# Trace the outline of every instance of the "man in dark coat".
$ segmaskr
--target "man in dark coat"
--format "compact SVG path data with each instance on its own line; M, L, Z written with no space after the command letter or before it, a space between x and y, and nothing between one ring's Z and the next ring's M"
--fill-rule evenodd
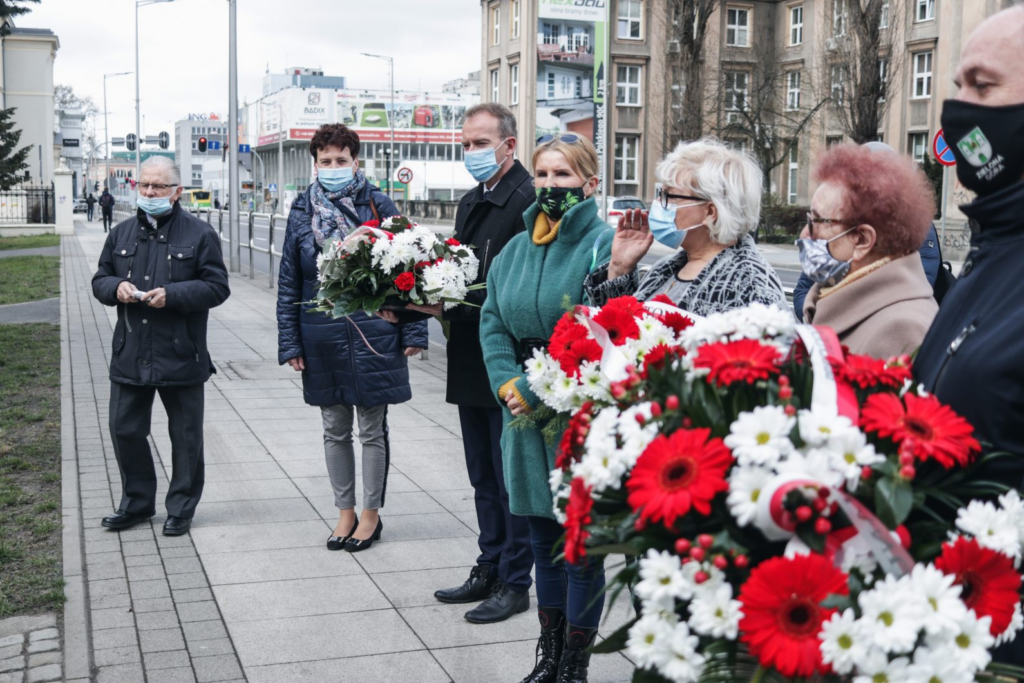
M115 198L111 195L105 186L98 203L100 204L104 228L105 233L112 227L113 215L113 209L115 205Z
M484 602L466 614L466 619L474 623L494 623L528 609L533 559L526 518L512 516L503 476L501 447L502 411L490 386L479 337L480 307L459 306L443 315L449 321L447 402L458 405L469 478L474 488L481 554L467 581L459 587L436 591L435 598L446 603ZM455 235L460 242L474 246L480 262L478 282L485 282L490 265L512 237L525 229L522 213L536 200L531 175L514 157L516 146L516 121L510 110L499 104L482 104L468 110L463 128L463 141L468 169L481 184L463 197L457 209ZM468 302L482 306L487 292L479 289L468 294Z
M90 222L93 220L94 212L94 207L97 202L95 196L91 193L89 193L85 201L87 206L87 221Z
M113 228L106 240L92 284L95 297L105 305L117 307L118 319L114 332L110 365L111 390L109 416L110 432L122 479L123 496L116 512L101 521L105 527L121 531L155 515L157 480L148 440L154 396L158 393L167 413L172 452L172 475L166 499L167 516L163 534L180 535L188 531L204 485L203 433L204 384L215 371L206 345L208 311L224 302L230 293L218 235L205 223L182 211L178 202L182 191L179 168L168 158L152 157L141 166L137 215Z

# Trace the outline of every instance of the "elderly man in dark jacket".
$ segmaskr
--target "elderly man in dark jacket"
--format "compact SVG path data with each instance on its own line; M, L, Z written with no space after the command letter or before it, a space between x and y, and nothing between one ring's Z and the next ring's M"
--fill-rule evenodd
M158 392L167 413L172 450L172 475L166 499L167 516L163 534L180 536L189 530L204 484L203 434L204 384L215 370L206 346L208 311L224 302L230 293L218 235L205 223L187 214L178 203L182 190L178 168L169 158L153 157L141 165L137 215L109 231L92 284L95 297L103 304L117 307L118 319L114 332L110 365L111 390L109 416L110 431L122 478L123 496L117 512L101 521L105 527L120 531L154 516L157 482L149 441L153 400Z
M318 286L317 259L326 240L344 237L349 231L370 220L383 219L399 214L389 197L368 182L358 166L359 138L342 124L330 124L321 128L311 141L310 150L317 164L318 179L291 206L282 253L278 289L279 362L301 372L305 402L321 408L327 466L340 518L326 545L329 550L363 551L380 537L379 509L384 505L390 458L387 406L411 400L408 359L428 346L426 321L394 325L362 311L340 319L320 313L311 313L300 303L314 300ZM362 447L363 521L355 516L355 470L353 440L353 413L357 413Z

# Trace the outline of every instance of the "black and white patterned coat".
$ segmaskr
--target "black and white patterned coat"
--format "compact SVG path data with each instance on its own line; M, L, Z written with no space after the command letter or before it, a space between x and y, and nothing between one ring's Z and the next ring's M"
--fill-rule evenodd
M701 271L686 290L681 300L675 302L677 306L696 315L704 316L745 306L755 302L786 307L786 300L781 282L774 270L759 252L752 238L748 235L715 256ZM607 280L608 263L596 269L585 279L585 289L594 305L602 305L610 299L621 296L631 295L642 301L652 298L688 261L684 250L660 259L641 281L638 269L611 281Z

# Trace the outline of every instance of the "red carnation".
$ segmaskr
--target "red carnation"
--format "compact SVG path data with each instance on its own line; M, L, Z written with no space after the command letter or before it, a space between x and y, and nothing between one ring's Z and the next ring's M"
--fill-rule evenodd
M831 595L848 595L847 575L818 553L768 559L755 568L741 589L738 600L743 603L743 616L739 624L741 641L747 644L752 654L758 657L762 666L776 668L783 676L804 678L827 672L828 668L822 661L819 634L823 623L830 619L835 609L822 607L821 602Z
M956 584L962 586L961 598L969 609L973 609L979 618L988 616L992 618L990 631L993 636L1001 635L1011 624L1015 606L1020 600L1019 591L1021 584L1021 576L1014 568L1012 559L1003 554L981 546L976 539L960 537L954 542L944 543L941 556L935 560L935 566L945 574L956 576Z
M454 247L461 246L461 244L457 239L453 238L449 238L444 242L448 245Z
M573 462L578 462L582 457L586 436L589 431L589 426L592 420L594 404L589 401L584 403L576 413L570 418L568 426L562 436L556 456L555 468L567 471Z
M889 393L879 393L868 397L861 411L861 426L865 431L876 432L881 438L891 438L894 443L901 444L906 441L906 446L918 460L934 459L947 470L957 464L965 467L982 448L973 435L973 427L964 419L932 395L922 397L912 393L906 394L903 399Z
M421 271L427 267L434 265L433 261L422 261L415 264L415 268L417 271Z
M360 227L371 228L377 228L381 225L379 220L370 220L363 223Z
M710 503L716 494L729 489L724 475L735 460L720 438L709 439L710 429L680 429L670 436L660 435L641 454L627 482L629 504L645 522L664 520L665 526L671 526L693 508L707 516L711 510Z
M779 373L776 364L780 359L779 353L774 347L766 345L757 340L743 339L738 341L707 344L699 348L693 362L695 368L709 369L710 373L708 378L710 382L715 382L720 386L728 386L737 381L752 384L758 380L767 380L770 375Z
M634 313L626 306L620 305L614 306L606 305L593 317L593 321L598 324L606 330L612 343L617 346L623 345L627 340L639 338L640 330Z
M416 282L416 278L414 274L410 272L404 272L397 277L393 282L398 290L406 292L412 290L415 286Z
M882 386L897 390L902 388L905 380L911 378L911 372L908 366L897 363L888 363L883 360L864 355L847 354L845 362L837 361L832 362L833 370L838 380L866 389Z
M580 477L572 479L569 499L566 511L566 521L564 525L566 530L565 551L566 560L572 564L578 563L585 555L585 542L590 534L584 527L591 522L591 511L593 507L593 500L591 496L591 487L587 486Z

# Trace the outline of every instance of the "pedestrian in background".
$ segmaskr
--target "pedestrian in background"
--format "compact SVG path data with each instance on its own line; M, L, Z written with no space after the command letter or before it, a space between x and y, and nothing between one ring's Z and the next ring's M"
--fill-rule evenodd
M516 235L492 264L487 280L489 293L482 310L481 341L492 390L505 405L503 412L502 450L505 477L512 514L527 518L536 569L536 589L541 630L538 648L541 657L523 683L547 683L556 679L561 683L586 683L590 656L587 650L596 637L604 602L605 579L602 560L589 557L574 565L557 559L564 530L555 518L548 474L554 469L555 447L546 442L539 424L513 428L508 424L516 417L540 407L540 401L530 389L523 366L535 348L544 345L567 308L585 301L584 280L595 264L609 262L613 231L599 217L594 195L598 185L599 161L592 142L573 133L540 137L533 156L536 201L523 215L530 232ZM516 611L528 609L529 596L521 596Z
M93 220L94 212L94 207L97 201L95 197L92 193L89 193L85 201L87 206L87 221L90 222Z
M112 227L113 215L113 209L116 201L105 186L99 200L105 233Z
M109 427L124 491L116 513L101 520L104 527L120 531L147 520L155 514L157 479L149 443L153 401L158 392L167 414L171 449L172 472L166 499L167 518L162 532L167 536L187 534L204 487L203 423L204 419L204 384L215 371L206 345L209 310L223 303L230 293L218 235L210 226L182 210L178 201L183 191L179 168L167 157L151 157L141 165L136 215L113 228L106 239L92 284L95 297L105 305L117 307L117 323L114 331L110 368Z
M279 362L301 372L305 403L320 407L323 421L326 464L340 517L326 544L329 550L363 551L381 537L383 525L378 512L384 506L390 458L390 448L387 417L388 405L411 400L408 359L427 347L427 322L394 325L360 311L342 319L306 311L310 307L298 304L314 300L318 287L317 259L327 241L342 238L367 221L384 219L399 214L389 197L368 182L359 166L360 137L340 123L321 126L310 142L310 152L316 164L317 178L292 204L283 245L278 285ZM362 452L363 514L360 520L355 512L355 456L353 444L354 415L358 417Z

